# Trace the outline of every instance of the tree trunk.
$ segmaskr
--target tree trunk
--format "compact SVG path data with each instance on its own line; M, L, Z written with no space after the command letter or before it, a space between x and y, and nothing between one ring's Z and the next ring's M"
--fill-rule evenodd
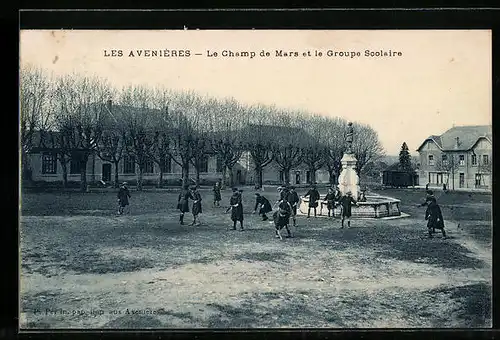
M222 177L221 190L224 190L226 188L227 180L227 168L228 167L224 166L222 168Z
M233 169L232 167L228 167L229 173L229 183L232 188L234 185L234 178Z
M263 184L263 176L262 176L263 171L262 167L256 167L255 170L255 188L257 189L261 189Z
M143 166L139 166L139 170L137 180L137 191L142 191L143 187L143 174L144 168Z
M66 189L68 185L68 178L67 163L65 159L61 160L60 161L60 162L62 170L63 184L63 188Z
M95 153L93 153L92 158L92 171L91 180L94 184L95 182L95 156L96 158Z
M114 188L118 188L119 186L119 162L117 161L115 162L114 163L115 168L114 179Z
M289 185L290 183L290 172L291 168L290 170L289 168L284 170L284 181L285 183L283 184Z
M198 167L196 167L195 170L195 181L197 187L200 183L200 172Z
M311 184L314 184L316 181L316 169L312 167L309 167L310 174Z
M182 183L183 187L187 185L189 185L189 162L184 162L182 168Z
M87 190L87 171L88 155L82 155L82 157L80 163L80 171L81 175L80 190L82 192L86 192Z
M159 177L158 184L158 188L162 188L163 186L163 171L161 170L161 166L160 168Z

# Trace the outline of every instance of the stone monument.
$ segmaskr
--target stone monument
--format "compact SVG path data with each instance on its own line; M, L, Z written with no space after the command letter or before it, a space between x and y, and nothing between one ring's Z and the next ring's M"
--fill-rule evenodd
M353 198L357 200L359 197L360 191L359 182L359 178L356 172L356 166L357 160L352 150L353 136L353 131L352 122L348 122L348 131L346 137L347 148L341 160L342 168L341 172L338 179L339 185L339 190L343 196L348 192L351 192Z

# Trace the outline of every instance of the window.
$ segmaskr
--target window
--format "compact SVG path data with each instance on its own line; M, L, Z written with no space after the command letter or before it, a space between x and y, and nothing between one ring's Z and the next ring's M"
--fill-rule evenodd
M81 173L81 161L77 157L73 157L70 162L70 174L77 174Z
M483 155L483 165L488 165L489 163L489 155Z
M161 168L164 173L171 173L172 171L172 165L171 158L167 156L168 157L165 157L162 163L162 164Z
M473 154L471 157L471 162L472 166L477 166L477 156Z
M134 174L135 172L135 160L134 156L130 156L126 155L125 157L124 155L124 168L123 173L128 174Z
M428 164L429 166L433 166L435 163L434 164L434 159L433 155L429 155L428 158Z
M53 153L44 153L42 156L42 173L45 174L56 174L57 168L57 155Z
M459 186L460 188L464 187L465 181L465 175L464 173L460 173L459 176Z
M442 164L446 166L448 163L448 159L446 154L443 154L442 157Z
M281 183L284 182L284 173L283 171L279 171L279 180Z
M222 172L223 170L223 163L221 157L217 157L216 162L216 172Z
M464 166L465 164L465 156L463 155L459 155L459 164L460 166Z
M208 171L208 159L209 158L205 157L204 158L200 160L200 167L199 171L203 173L209 172Z
M475 186L480 186L481 184L481 174L476 174L475 177Z
M152 160L146 160L144 167L144 173L154 173L154 164Z

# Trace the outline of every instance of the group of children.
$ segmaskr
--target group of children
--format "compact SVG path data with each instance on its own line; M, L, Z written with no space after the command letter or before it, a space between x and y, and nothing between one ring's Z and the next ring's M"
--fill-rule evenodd
M272 206L269 200L259 193L255 193L256 200L253 213L258 212L264 222L270 219L267 214L273 211L273 207L277 205L277 209L272 215L276 230L276 237L282 238L280 232L284 227L287 232L287 237L293 237L289 227L291 217L293 224L296 228L296 220L297 210L300 199L294 186L283 186L278 188L279 200ZM344 221L347 220L347 226L350 227L351 207L357 204L350 191L343 196L337 187L329 188L323 200L326 204L328 211L328 217L335 218L335 208L340 206L341 228L344 228ZM202 211L202 198L196 186L184 186L178 197L177 208L180 212L179 224L184 225L184 214L190 211L189 200L193 200L192 207L193 221L190 225L199 225L198 216ZM436 229L441 230L443 237L446 237L442 212L432 191L427 189L426 201L419 206L427 206L425 215L429 235L432 239ZM232 230L236 230L237 222L240 222L240 230L244 231L243 222L244 218L242 196L243 191L233 187L229 206L225 213L231 212ZM317 208L321 199L320 194L314 184L303 197L309 197L307 218L310 218L311 208L317 217ZM127 186L127 182L122 182L117 194L118 200L118 214L122 215L125 207L129 204L130 192ZM213 187L214 200L213 207L219 207L221 199L221 187L219 181ZM358 201L367 201L363 190Z

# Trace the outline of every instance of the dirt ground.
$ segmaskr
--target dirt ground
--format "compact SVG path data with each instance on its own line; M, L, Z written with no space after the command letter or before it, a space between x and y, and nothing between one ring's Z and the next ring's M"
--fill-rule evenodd
M131 204L126 215L116 216L116 195L115 191L88 193L23 193L20 232L21 277L20 282L20 328L186 328L320 327L338 328L491 327L491 195L459 193L437 194L445 218L448 238L427 238L423 216L425 209L415 207L425 197L422 190L403 189L378 192L402 200L401 209L411 217L392 220L356 220L350 229L340 229L340 220L299 217L294 239L275 239L273 225L252 214L254 199L252 188L244 190L245 231L229 231L230 216L224 213L231 192L223 192L222 207L213 209L211 189L202 189L203 209L200 226L179 226L175 204L178 193L174 190L132 192ZM278 196L274 187L264 195L273 200ZM193 217L187 214L186 220L189 224Z

